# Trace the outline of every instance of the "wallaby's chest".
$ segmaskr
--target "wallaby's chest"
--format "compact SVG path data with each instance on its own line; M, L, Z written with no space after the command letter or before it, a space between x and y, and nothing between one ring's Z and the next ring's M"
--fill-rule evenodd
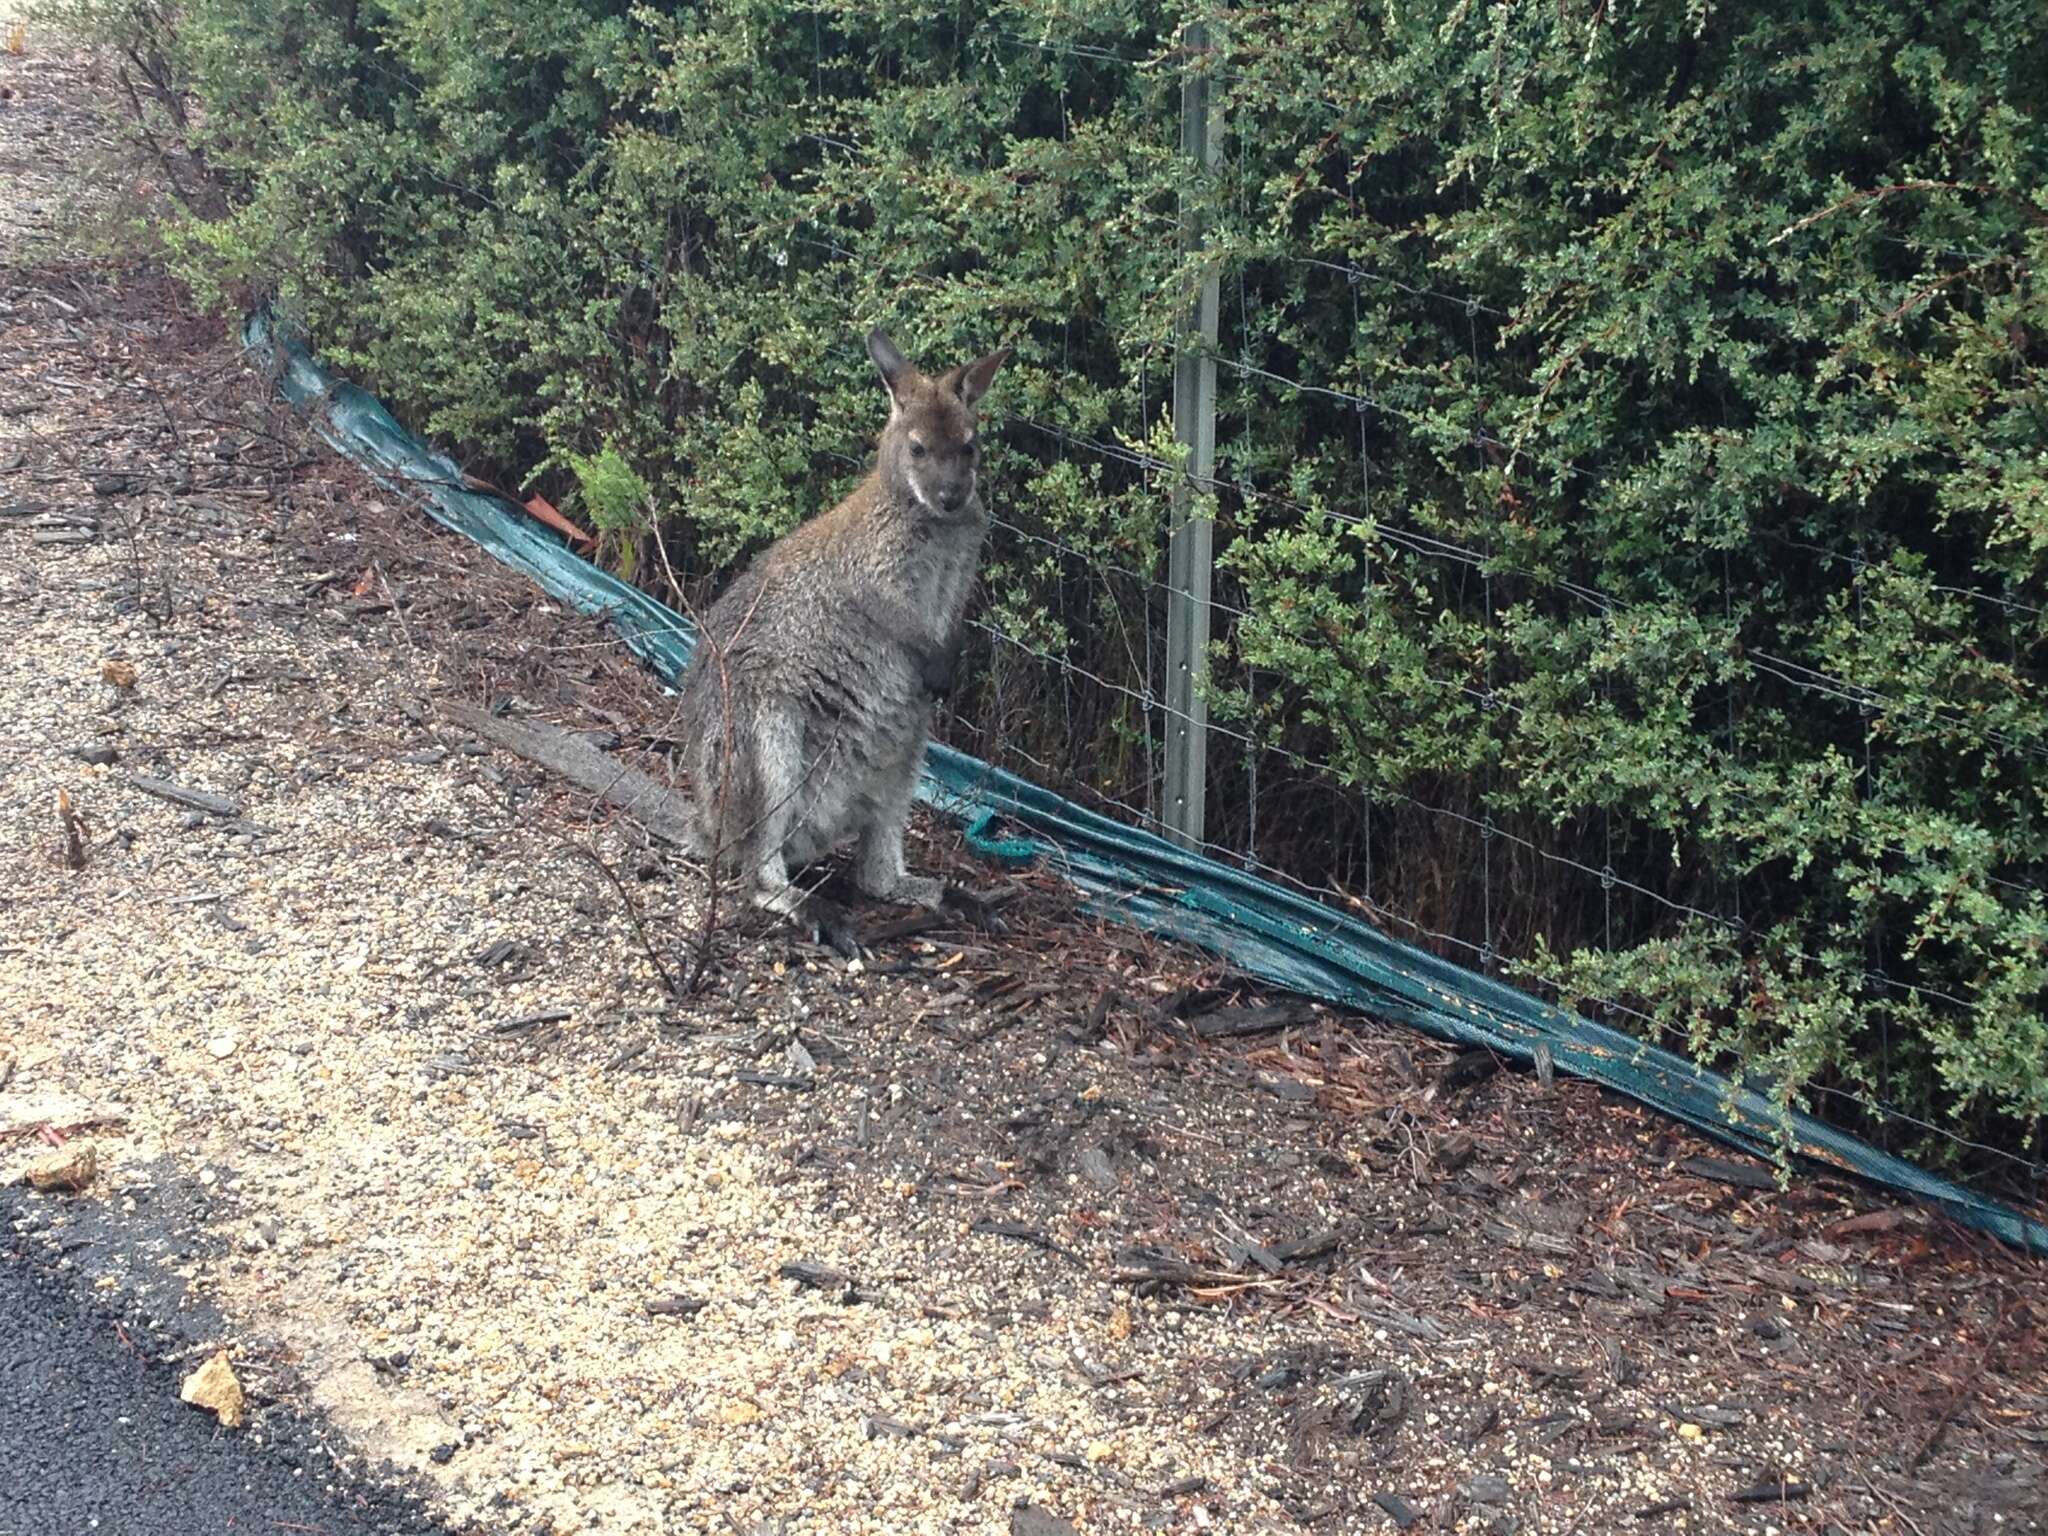
M978 516L936 526L915 524L907 514L899 514L903 520L895 526L902 531L884 557L853 577L885 586L903 607L917 616L930 639L949 638L966 607L977 573L986 536L986 520Z
M913 593L923 592L942 629L949 630L958 620L966 605L976 575L984 535L978 528L971 533L963 534L934 545L925 560L914 562L911 572Z

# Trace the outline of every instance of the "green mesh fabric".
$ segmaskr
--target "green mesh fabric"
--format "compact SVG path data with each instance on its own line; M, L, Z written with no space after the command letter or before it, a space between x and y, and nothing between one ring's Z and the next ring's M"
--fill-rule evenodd
M2048 1255L2048 1228L1999 1202L1885 1152L1681 1057L1411 946L1299 895L1101 815L974 757L934 744L927 757L920 798L965 825L969 844L985 857L1014 865L1042 859L1076 885L1100 915L1202 948L1278 988L1412 1026L1429 1034L1526 1062L1545 1046L1556 1068L1618 1091L1737 1148L1770 1157L1780 1149L1920 1200L2012 1245ZM369 393L331 375L260 312L245 323L244 343L271 363L282 397L307 414L323 438L385 483L419 498L436 521L472 540L563 602L608 621L625 646L668 682L677 679L690 654L693 633L683 616L582 559L529 517L495 496L468 490L456 465L409 434Z

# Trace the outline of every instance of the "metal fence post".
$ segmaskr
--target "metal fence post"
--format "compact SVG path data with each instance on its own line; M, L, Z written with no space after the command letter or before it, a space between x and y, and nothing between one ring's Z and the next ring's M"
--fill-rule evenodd
M1204 841L1207 749L1207 710L1203 687L1209 646L1213 521L1195 513L1196 495L1213 481L1215 434L1215 350L1218 332L1219 284L1217 269L1209 264L1183 322L1176 352L1172 413L1177 440L1186 450L1185 471L1174 487L1169 538L1164 822L1169 836L1186 847L1197 847ZM1181 236L1189 253L1205 246L1211 180L1220 162L1221 116L1211 90L1208 25L1197 20L1184 28L1185 71L1181 115L1181 151L1199 167L1197 180L1180 202Z

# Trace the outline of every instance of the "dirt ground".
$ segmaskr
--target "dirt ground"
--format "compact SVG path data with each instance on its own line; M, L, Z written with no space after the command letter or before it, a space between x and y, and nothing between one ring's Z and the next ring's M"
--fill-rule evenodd
M928 826L912 862L1007 890L1007 934L935 929L878 940L874 961L853 967L751 917L706 927L702 879L636 828L447 720L450 701L540 715L668 772L670 700L614 643L329 454L266 400L263 379L148 261L86 257L80 210L145 193L113 171L88 66L36 40L0 70L0 578L0 1178L55 1142L93 1141L101 1171L87 1194L33 1197L34 1227L57 1240L88 1213L161 1233L93 1270L95 1281L204 1306L259 1412L318 1411L360 1459L415 1475L450 1525L482 1532L900 1533L1813 1531L1914 1533L2040 1530L2048 1505L2048 1277L2043 1268L1827 1177L1761 1190L1756 1169L1584 1083L1541 1084L1377 1021L1304 1008L1281 1027L1231 1034L1261 997L1201 957L1092 922L1042 872L1008 880L967 864L948 828ZM706 987L678 998L665 985L703 955Z

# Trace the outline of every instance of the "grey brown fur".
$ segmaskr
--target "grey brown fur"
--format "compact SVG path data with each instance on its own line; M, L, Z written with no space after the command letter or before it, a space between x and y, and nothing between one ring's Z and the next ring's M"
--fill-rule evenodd
M681 684L682 735L690 744L700 850L736 867L756 904L802 921L807 912L790 874L850 837L856 839L855 880L863 894L936 908L949 894L941 880L907 873L902 842L930 726L932 699L950 688L988 522L978 491L979 442L975 408L1006 354L998 352L931 378L906 361L882 331L867 340L892 402L873 470L846 499L762 551L703 616L699 646Z

